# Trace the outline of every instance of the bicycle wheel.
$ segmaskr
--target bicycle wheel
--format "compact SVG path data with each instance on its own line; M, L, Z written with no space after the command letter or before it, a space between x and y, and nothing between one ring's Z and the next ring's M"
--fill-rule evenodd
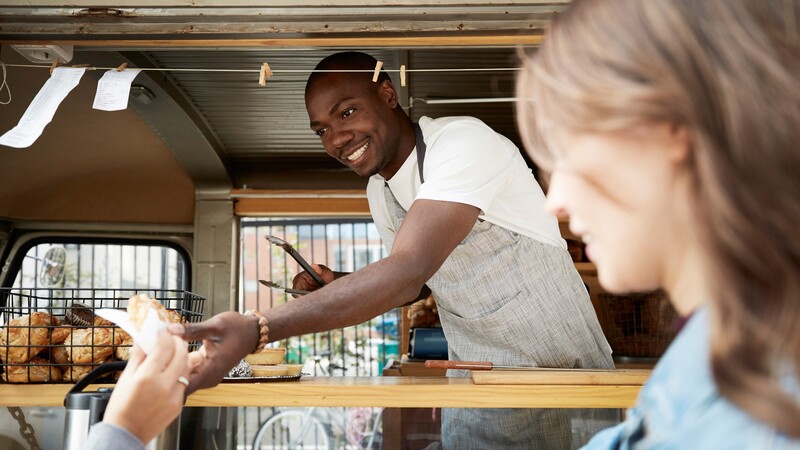
M304 411L298 410L281 411L271 417L261 425L253 441L252 450L292 450L296 449L311 450L333 450L333 444L328 427L312 414L311 410Z

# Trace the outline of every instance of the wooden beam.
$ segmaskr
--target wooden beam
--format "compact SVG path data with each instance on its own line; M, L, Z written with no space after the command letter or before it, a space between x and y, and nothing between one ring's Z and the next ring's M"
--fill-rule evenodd
M231 190L231 196L234 200L234 213L239 216L363 216L369 216L369 208L365 192L361 190L328 190L306 191L272 190L240 190Z
M177 39L173 37L142 39L70 39L62 38L26 40L0 40L0 44L9 45L72 45L78 47L151 48L166 47L174 48L237 47L368 47L372 48L385 47L409 47L432 46L446 47L453 46L494 46L539 45L544 40L542 35L532 35L507 34L503 35L429 36L363 37L263 38L265 39L241 38L194 39Z

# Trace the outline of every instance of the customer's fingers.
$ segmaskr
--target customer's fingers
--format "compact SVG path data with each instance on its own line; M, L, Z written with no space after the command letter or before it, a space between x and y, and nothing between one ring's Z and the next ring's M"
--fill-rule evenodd
M130 349L128 362L126 366L126 371L135 372L144 360L146 356L144 352L138 344L134 344Z
M188 372L187 368L188 364L188 351L186 343L181 337L169 335L173 345L173 355L164 370L165 374L173 375L174 374L185 375L185 372Z
M159 330L157 335L156 344L153 349L141 365L143 369L151 370L157 372L162 372L173 356L175 346L172 340L172 336L164 330Z
M198 367L206 358L205 354L202 347L197 351L190 352L187 357L188 361L188 364L190 371L194 371L194 369Z

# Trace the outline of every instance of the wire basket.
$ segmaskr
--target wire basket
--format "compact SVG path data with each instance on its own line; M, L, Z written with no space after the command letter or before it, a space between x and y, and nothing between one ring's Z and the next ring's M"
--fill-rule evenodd
M198 322L202 320L205 297L183 290L134 289L38 288L0 288L0 359L4 368L0 376L1 382L20 383L75 383L94 368L104 363L117 360L126 360L133 341L128 334L112 323L95 315L93 311L104 308L126 309L130 297L137 294L144 294L158 301L166 308L171 322ZM189 349L195 349L200 343L191 343Z
M604 293L598 293L598 299L601 323L615 356L622 357L647 358L658 358L663 354L677 333L679 318L676 312L670 303L666 293L662 291L656 291L650 293L619 295Z

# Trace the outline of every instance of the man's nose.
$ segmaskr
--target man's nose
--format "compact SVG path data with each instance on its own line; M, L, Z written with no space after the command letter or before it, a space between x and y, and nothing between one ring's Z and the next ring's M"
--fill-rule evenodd
M348 143L352 141L354 135L353 135L352 131L345 129L339 128L335 130L331 130L329 144L334 150L339 150L346 147Z

